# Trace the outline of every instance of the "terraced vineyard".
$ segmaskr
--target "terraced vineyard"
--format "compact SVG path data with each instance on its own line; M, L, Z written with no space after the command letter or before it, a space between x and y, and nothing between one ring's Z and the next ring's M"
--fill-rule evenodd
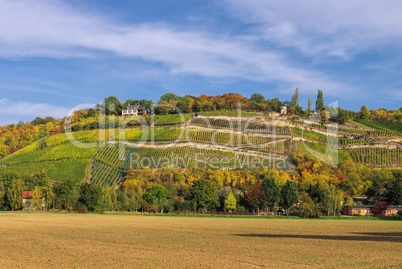
M110 185L121 182L124 177L126 169L162 168L167 167L186 168L197 167L231 169L260 169L264 167L287 169L291 166L287 158L293 153L316 157L334 164L350 158L355 162L374 167L388 166L397 167L402 165L401 135L393 131L374 129L363 129L329 126L324 127L318 124L311 124L307 127L284 122L280 126L274 125L270 121L264 122L263 118L243 118L239 121L229 117L192 117L189 113L185 117L189 121L180 127L182 117L175 115L157 116L159 126L152 129L135 128L122 130L117 129L84 131L50 136L30 145L0 161L0 173L5 171L38 172L44 169L52 179L59 180L73 179L77 180L86 179L95 184ZM325 131L333 135L324 135Z
M289 126L279 126L273 125L268 121L261 118L254 118L248 121L244 120L239 121L238 119L226 118L223 117L219 118L193 117L188 124L190 126L198 126L206 128L221 129L227 129L236 131L253 132L258 132L271 134L282 135L291 135Z
M402 166L402 150L398 149L373 148L369 147L367 148L347 149L346 151L351 157L353 161L367 165L379 167L382 166L391 166L398 167Z

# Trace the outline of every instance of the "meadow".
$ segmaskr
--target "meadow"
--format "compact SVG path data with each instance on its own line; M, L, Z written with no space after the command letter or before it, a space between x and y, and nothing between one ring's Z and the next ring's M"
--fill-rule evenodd
M125 214L86 214L10 212L0 214L0 268L170 268L342 268L402 268L402 235L401 222L361 218L339 219L317 219L253 218L152 216Z

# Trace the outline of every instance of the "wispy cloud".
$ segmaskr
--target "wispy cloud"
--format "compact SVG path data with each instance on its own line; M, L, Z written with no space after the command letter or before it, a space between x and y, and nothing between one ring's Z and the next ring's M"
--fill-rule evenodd
M104 16L78 10L64 2L43 0L33 1L26 0L14 1L0 0L0 57L6 58L35 57L39 56L64 58L69 57L97 57L101 52L105 57L105 53L114 55L118 57L128 57L161 64L168 69L171 75L188 74L216 78L240 78L254 81L267 82L273 82L283 85L279 90L287 90L299 87L306 91L315 91L319 88L325 89L328 94L341 94L351 90L351 86L344 83L335 82L332 78L318 71L309 70L294 63L289 59L275 51L263 48L249 40L234 36L217 36L213 34L202 32L183 31L172 26L148 23L132 25L121 25ZM291 33L294 26L290 25L287 31ZM283 31L279 29L269 31L279 31L277 35L281 35Z
M70 108L43 103L19 102L14 102L4 98L0 98L0 124L5 124L14 123L20 120L26 121L27 120L32 120L36 117L41 117L52 116L56 118L62 118L66 116Z
M246 1L236 0L226 0L225 5L236 17L250 23L254 23L262 40L294 48L308 55L319 56L335 56L347 59L362 51L380 46L398 43L402 42L402 18L400 14L402 7L402 1L392 0L385 2L361 0L347 1L330 1L312 0L293 2L295 1L257 0Z

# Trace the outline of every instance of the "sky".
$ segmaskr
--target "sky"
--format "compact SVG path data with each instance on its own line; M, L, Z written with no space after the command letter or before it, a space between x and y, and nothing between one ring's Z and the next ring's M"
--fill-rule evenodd
M252 93L260 93L270 99L276 97L283 101L290 100L296 88L299 88L301 105L306 107L308 97L315 101L318 89L323 90L326 105L337 101L340 107L357 111L363 104L372 109L382 108L395 109L402 107L402 8L402 1L394 0L383 2L371 0L337 1L308 0L304 1L274 0L195 0L191 1L173 0L68 0L0 0L0 125L32 120L38 116L64 117L72 108L98 104L107 96L116 96L123 102L129 98L158 100L164 93L173 92L179 95L212 95L234 92L250 97Z

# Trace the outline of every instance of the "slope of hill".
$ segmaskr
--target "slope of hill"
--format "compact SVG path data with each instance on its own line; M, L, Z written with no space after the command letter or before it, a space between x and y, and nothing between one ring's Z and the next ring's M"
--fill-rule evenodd
M50 178L57 180L73 179L78 181L84 179L90 182L105 185L111 185L123 181L126 169L165 168L191 168L198 167L214 169L261 169L265 167L279 169L288 169L292 167L291 154L309 154L326 162L336 164L350 158L355 162L374 167L388 166L397 167L402 165L402 134L390 130L367 128L368 129L346 127L324 126L309 122L292 122L285 118L273 118L260 116L252 118L247 115L240 118L227 116L204 115L199 117L186 117L186 123L181 125L178 116L169 115L158 119L159 124L153 128L134 127L123 130L116 129L83 131L49 136L30 145L0 160L1 173L12 171L23 173L32 173L45 170Z

